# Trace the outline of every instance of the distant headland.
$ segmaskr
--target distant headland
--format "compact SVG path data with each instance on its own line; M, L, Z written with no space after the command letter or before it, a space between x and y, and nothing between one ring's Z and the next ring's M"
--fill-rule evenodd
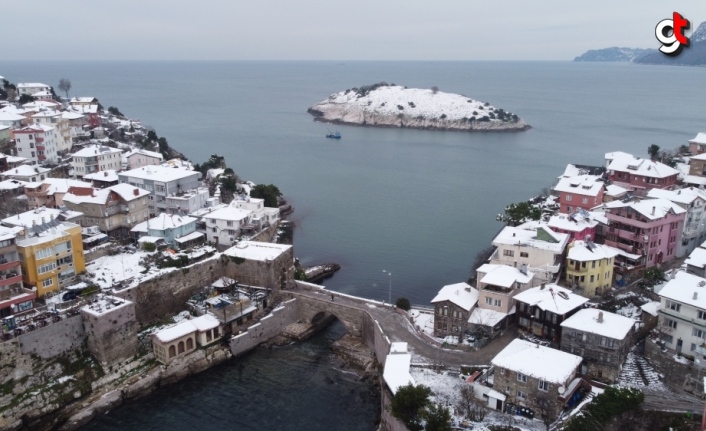
M357 88L348 89L332 95L309 108L308 112L314 116L316 121L340 124L380 127L392 127L437 130L482 131L520 131L529 129L530 125L517 115L462 95L442 92L436 87L428 89L410 88L382 82Z

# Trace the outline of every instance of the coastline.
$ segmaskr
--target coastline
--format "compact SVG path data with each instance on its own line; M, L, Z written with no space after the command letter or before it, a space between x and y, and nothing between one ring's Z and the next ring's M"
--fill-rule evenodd
M414 127L401 125L387 124L374 124L350 122L334 119L325 119L321 117L315 117L313 121L322 123L340 125L360 127L398 129L402 128L409 129L433 131L446 131L466 133L514 133L526 131L532 129L531 125L525 123L522 127L514 128L492 129L482 129L478 128L470 129L452 128L427 126L425 127Z

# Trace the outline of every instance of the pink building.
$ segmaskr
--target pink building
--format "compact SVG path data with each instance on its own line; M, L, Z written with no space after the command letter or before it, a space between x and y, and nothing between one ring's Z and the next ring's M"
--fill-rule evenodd
M674 187L677 183L678 171L662 163L643 158L635 157L630 154L621 152L612 152L605 155L608 173L608 178L615 184L619 186L633 191L635 195L641 196L645 196L648 190L656 188L661 189L668 189Z
M591 175L580 175L578 176L561 178L554 189L559 195L560 213L570 214L580 208L585 210L589 210L599 205L603 202L603 196L605 192L605 184L600 177Z
M588 218L584 215L577 213L575 214L557 214L551 217L547 223L547 224L552 231L569 235L568 244L576 240L584 240L587 236L591 239L596 239L596 227L599 222L591 218L589 214Z
M635 269L643 269L657 265L675 258L678 245L680 239L686 211L678 205L666 199L660 198L642 200L638 198L630 202L613 201L603 205L609 226L606 235L605 244L622 250L621 254L616 259L616 270L620 273Z

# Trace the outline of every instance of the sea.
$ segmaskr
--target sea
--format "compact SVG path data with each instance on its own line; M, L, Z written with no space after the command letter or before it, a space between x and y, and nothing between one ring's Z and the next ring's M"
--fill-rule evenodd
M0 62L0 74L12 82L43 82L57 87L60 77L72 80L71 96L96 96L105 107L114 106L130 118L139 119L195 162L203 162L212 154L221 154L240 177L258 183L275 184L296 210L290 218L295 222L294 250L303 265L338 262L343 268L324 283L328 289L385 301L406 297L414 304L427 304L442 286L467 280L474 258L503 226L495 219L507 204L529 198L552 186L568 163L603 165L605 153L618 150L645 157L651 143L671 151L706 129L706 68L608 63L538 62ZM438 87L440 91L464 94L523 117L533 128L520 133L467 133L330 125L314 122L306 109L334 92L382 81L416 88ZM193 411L212 410L211 400L185 391L191 386L211 385L216 391L221 380L210 374L232 372L245 357L155 395L157 399L175 400L159 407L180 416L188 404ZM275 384L271 390L245 397L248 404L266 403L279 390ZM199 424L185 419L175 422L176 430ZM307 392L295 388L288 393L298 401ZM325 139L328 131L340 131L342 140ZM230 424L233 429L269 429L253 426ZM164 429L157 419L143 429ZM330 429L352 429L349 420ZM299 429L313 429L318 418L312 413L310 426ZM148 409L141 412L146 421L155 414ZM261 372L263 388L270 383Z

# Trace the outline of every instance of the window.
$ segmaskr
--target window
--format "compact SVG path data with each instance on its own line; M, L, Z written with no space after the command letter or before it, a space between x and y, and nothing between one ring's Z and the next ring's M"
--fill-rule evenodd
M517 393L517 398L520 399L525 399L527 395L526 393L520 390L518 390Z
M588 204L588 198L583 198L582 201L583 204Z
M521 252L520 254L520 258L521 257L527 258L528 257L528 253L526 252Z
M503 306L502 305L502 301L499 299L495 299L494 302L494 306L499 307Z
M673 320L669 319L665 319L668 327L674 329L678 328L677 327L677 322Z
M667 308L678 312L680 311L680 304L676 302L668 300L667 299L666 304Z
M227 221L227 225L228 227L232 227L233 225L233 221Z
M165 191L165 186L163 185L155 185L155 191L160 193L164 193Z
M705 320L706 320L706 311L698 310L697 314L698 318L698 319Z
M527 376L521 373L517 373L517 381L525 383L527 382Z
M608 347L610 348L614 347L614 341L616 340L609 338L605 337L601 337L601 341L600 345L604 347Z
M592 261L592 268L595 268L596 264L596 261Z
M519 321L520 326L527 327L531 326L530 325L530 323L529 319L522 317L521 318L520 316Z
M514 255L514 251L512 250L504 250L503 253L504 257L505 256L513 257Z
M572 201L572 196L571 194L567 194L566 197L565 201L566 199L567 203L568 201Z
M53 285L53 279L51 278L49 278L42 281L42 285L45 289L46 288Z
M548 382L543 380L539 380L538 388L541 390L546 391L550 390L549 389L549 385Z
M489 305L492 305L493 301L493 298L489 297L486 297L485 299L485 303Z
M52 271L56 268L56 264L55 262L51 262L51 263L44 265L38 267L37 272L38 274L42 274L47 272Z
M42 249L35 252L35 257L37 260L46 258L51 256L55 254L53 248L51 247L47 247L49 248Z
M700 329L694 328L692 330L692 335L699 338L706 339L706 331Z

